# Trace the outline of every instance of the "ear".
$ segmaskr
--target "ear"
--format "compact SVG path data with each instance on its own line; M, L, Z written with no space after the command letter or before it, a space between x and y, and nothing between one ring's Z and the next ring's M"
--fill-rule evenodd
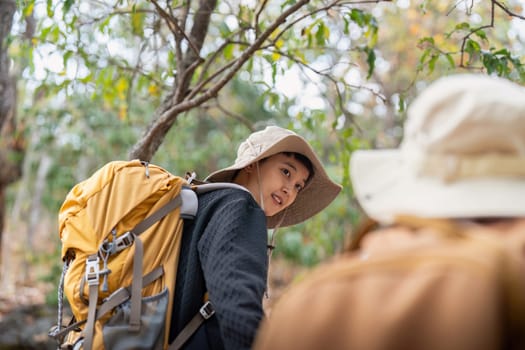
M248 173L252 172L253 168L253 163L248 165L244 168L247 173Z

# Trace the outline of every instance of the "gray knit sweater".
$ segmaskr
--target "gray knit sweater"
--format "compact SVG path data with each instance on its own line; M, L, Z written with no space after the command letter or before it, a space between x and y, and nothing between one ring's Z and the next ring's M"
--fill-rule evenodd
M256 332L263 315L262 300L266 285L267 267L267 238L266 219L264 213L248 192L237 189L222 189L199 195L199 209L195 220L186 222L182 242L176 285L170 334L170 342L200 309L206 291L216 311L215 316L205 322L186 344L184 349L250 349Z

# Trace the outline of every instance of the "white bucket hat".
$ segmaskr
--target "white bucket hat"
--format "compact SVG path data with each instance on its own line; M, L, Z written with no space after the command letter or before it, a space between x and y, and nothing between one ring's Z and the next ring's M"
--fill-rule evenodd
M404 138L398 150L365 150L353 152L351 163L351 177L358 201L369 216L381 222L391 223L397 215L414 215L422 217L443 218L510 217L525 217L525 88L507 80L483 75L462 74L439 79L424 90L408 109Z
M298 195L295 201L287 209L267 218L267 227L270 228L290 226L301 222L318 213L332 202L341 190L341 186L330 180L320 161L311 147L303 138L292 131L275 126L268 126L264 130L252 133L239 147L237 153L237 158L232 166L213 172L204 180L210 182L231 182L237 171L251 164L268 157L283 152L292 152L304 155L312 162L314 173L307 185Z

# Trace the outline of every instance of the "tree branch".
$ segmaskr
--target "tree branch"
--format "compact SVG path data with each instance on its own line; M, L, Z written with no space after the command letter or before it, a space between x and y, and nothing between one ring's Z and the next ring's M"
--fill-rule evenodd
M137 158L143 160L150 160L162 142L167 132L171 127L179 114L192 108L198 106L216 96L221 89L231 80L243 65L264 42L281 24L286 22L287 18L309 2L309 0L300 0L288 8L255 40L253 44L246 49L229 69L227 73L218 81L199 95L189 100L183 100L164 110L150 126L140 141L135 144L130 153L130 158ZM202 25L206 25L206 34L211 12L206 13L202 6L200 12L201 17L196 16L195 23L193 28L191 37L193 38L198 34L194 32L198 24L202 30ZM197 17L206 20L205 14L208 15L206 23L197 23ZM201 43L205 39L201 31ZM201 0L201 6L206 1ZM210 0L210 4L216 1ZM189 84L189 79L185 84ZM186 59L191 56L187 55Z

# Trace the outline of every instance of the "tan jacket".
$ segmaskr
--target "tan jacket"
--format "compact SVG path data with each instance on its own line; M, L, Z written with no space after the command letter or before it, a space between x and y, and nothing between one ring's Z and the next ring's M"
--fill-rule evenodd
M367 235L363 241L359 250L318 268L301 282L291 287L272 309L272 313L262 326L255 344L254 350L288 350L292 349L311 350L347 349L368 350L422 349L427 350L457 350L525 349L525 219L480 225L471 223L457 225L449 221L422 221L378 230Z

